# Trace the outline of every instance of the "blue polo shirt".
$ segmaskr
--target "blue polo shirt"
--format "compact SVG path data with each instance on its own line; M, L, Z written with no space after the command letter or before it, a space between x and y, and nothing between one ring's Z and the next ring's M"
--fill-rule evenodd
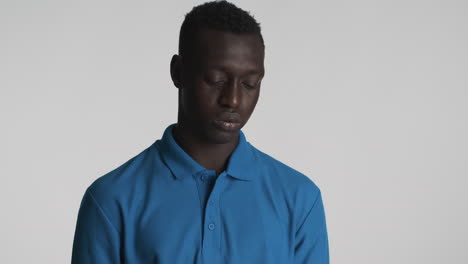
M72 264L142 263L175 264L203 263L208 264L232 263L247 264L279 263L316 264L329 263L328 241L324 211L320 190L309 178L260 151L247 142L244 133L240 131L238 144L228 161L227 169L217 176L214 170L206 169L193 160L175 141L172 134L173 124L166 128L163 137L139 154L114 170L99 178L87 188L80 205L74 239L72 258Z

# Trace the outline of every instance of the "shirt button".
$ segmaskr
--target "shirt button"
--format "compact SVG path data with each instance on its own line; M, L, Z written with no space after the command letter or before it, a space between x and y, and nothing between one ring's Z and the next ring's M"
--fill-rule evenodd
M208 226L208 227L210 230L214 230L215 228L215 224L214 223L210 223Z
M206 181L206 176L204 175L202 175L201 178L202 181Z

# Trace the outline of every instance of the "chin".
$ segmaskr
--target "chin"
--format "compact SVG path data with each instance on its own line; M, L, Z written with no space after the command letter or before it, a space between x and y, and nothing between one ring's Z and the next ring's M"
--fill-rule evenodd
M239 135L239 130L227 132L214 128L216 129L213 129L207 133L206 132L206 137L207 141L213 144L224 144L229 143L233 141L236 141Z

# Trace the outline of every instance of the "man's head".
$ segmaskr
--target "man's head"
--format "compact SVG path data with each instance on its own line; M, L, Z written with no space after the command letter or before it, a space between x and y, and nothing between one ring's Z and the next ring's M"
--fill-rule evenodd
M171 76L175 86L179 89L179 109L178 124L188 130L202 142L222 144L237 140L239 130L245 125L253 111L259 96L261 81L264 75L264 45L259 24L245 11L225 1L218 1L203 4L194 8L191 12L187 14L181 28L179 40L179 55L174 55L171 64Z

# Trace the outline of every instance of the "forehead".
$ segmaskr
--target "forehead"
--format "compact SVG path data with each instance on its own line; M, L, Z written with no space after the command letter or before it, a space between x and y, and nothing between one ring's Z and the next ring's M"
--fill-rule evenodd
M202 29L197 35L194 45L194 58L199 66L210 67L224 67L241 70L240 69L248 70L263 71L264 51L263 45L258 34L254 33L245 33L241 34L209 29Z

